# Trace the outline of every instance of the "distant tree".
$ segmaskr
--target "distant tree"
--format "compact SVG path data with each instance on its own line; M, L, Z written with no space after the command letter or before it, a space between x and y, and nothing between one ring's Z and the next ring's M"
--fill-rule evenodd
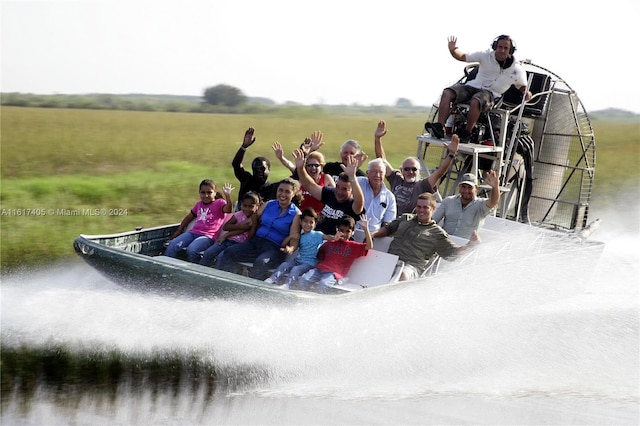
M274 105L277 103L272 100L273 99L262 97L249 97L248 99L248 103L254 104L267 105Z
M245 103L247 98L239 89L228 85L220 84L219 85L205 89L204 94L204 98L206 102L212 105L221 105L233 107Z
M412 104L410 100L405 98L398 98L396 102L396 107L399 108L411 108L412 106Z

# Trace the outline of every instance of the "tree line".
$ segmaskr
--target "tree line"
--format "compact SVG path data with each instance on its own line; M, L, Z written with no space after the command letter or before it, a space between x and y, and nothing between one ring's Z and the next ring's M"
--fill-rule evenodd
M238 90L229 86L220 85L206 89L204 97L190 96L130 94L125 95L105 94L96 94L74 95L64 94L44 95L25 93L2 93L1 102L3 106L92 109L144 111L152 111L206 113L259 113L274 107L276 103L266 101L258 102L252 102Z
M0 99L1 106L53 108L90 109L115 110L202 113L255 114L288 111L330 109L340 111L348 110L352 112L381 112L399 109L410 110L424 110L424 107L413 107L410 101L404 98L398 98L395 107L390 106L332 105L334 106L320 105L306 106L293 102L278 105L271 99L259 97L248 97L239 89L228 85L220 84L205 89L202 97L194 96L130 94L93 94L75 95L65 94L43 95L27 93L2 93Z

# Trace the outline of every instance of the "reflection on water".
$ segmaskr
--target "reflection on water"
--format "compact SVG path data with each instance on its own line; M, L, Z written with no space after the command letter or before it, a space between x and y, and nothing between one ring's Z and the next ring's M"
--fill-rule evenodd
M63 346L52 346L44 348L2 348L2 396L3 414L18 408L19 412L8 418L15 420L14 416L36 420L44 401L59 408L61 418L75 418L74 412L80 407L95 409L95 415L111 417L116 413L125 411L130 402L138 400L147 407L166 406L170 412L177 412L177 402L186 398L204 401L211 400L215 387L215 373L212 367L204 364L198 357L184 357L178 354L161 353L147 357L128 356L118 352L102 353L89 352L79 353ZM125 423L132 424L146 423L146 408L132 410L127 416L138 413L140 417L129 418Z
M108 353L82 352L60 345L36 348L27 346L2 348L3 391L9 392L16 391L22 399L28 400L37 390L53 391L69 397L91 390L101 392L107 395L115 395L119 389L147 389L155 393L186 384L196 385L200 384L212 389L215 382L215 372L211 366L205 364L197 357L186 358L178 354L161 353L146 357L138 357L124 354L114 351Z
M2 279L2 422L6 424L333 424L337 423L412 424L492 423L497 424L638 424L638 264L636 236L600 232L593 237L608 242L593 278L582 283L583 290L566 298L551 293L569 283L564 265L581 261L574 253L535 267L547 269L545 274L526 273L515 264L485 265L473 276L450 273L445 280L352 298L285 307L209 300L187 300L129 292L107 281L80 263ZM547 283L549 269L557 279Z

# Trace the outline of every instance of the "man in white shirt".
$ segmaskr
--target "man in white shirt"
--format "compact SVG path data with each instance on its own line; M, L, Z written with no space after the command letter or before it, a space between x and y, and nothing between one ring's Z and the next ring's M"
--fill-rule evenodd
M373 232L382 226L396 218L397 209L395 195L384 185L384 180L386 172L386 166L383 159L377 158L368 163L366 173L366 177L356 177L364 196L364 210L369 221L369 230Z
M513 55L516 49L514 42L509 35L499 35L493 42L489 50L470 53L464 53L456 47L457 37L451 36L448 40L449 53L457 60L464 62L479 62L478 71L476 77L463 83L456 84L443 90L438 110L438 120L434 123L426 123L425 128L436 138L441 139L445 136L444 125L450 113L451 103L469 103L466 128L459 131L460 143L468 143L470 135L480 116L481 112L486 112L492 108L495 100L501 96L513 85L522 92L525 100L529 100L532 96L531 92L527 90L527 79L525 71Z

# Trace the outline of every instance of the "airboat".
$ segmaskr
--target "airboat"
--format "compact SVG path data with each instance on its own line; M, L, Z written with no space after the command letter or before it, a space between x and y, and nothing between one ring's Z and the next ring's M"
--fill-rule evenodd
M219 299L299 302L330 297L348 297L365 292L375 292L435 281L442 274L467 273L487 265L516 263L523 274L527 269L540 278L540 294L547 296L580 292L603 249L603 243L587 239L600 222L596 220L589 222L588 215L595 173L595 136L588 116L576 92L561 77L528 61L524 64L533 98L526 102L515 88L508 90L492 110L482 115L468 144L460 144L457 157L441 182L439 196L453 195L463 173L474 173L481 179L484 172L494 169L500 178L501 202L494 216L487 217L479 232L483 242L462 261L449 262L437 257L431 260L426 275L415 281L398 281L400 265L396 256L386 252L390 237L376 243L366 256L356 261L345 284L335 287L327 294L282 289L244 275L231 273L163 256L165 244L178 225L174 224L107 235L80 235L74 242L74 249L86 263L114 282L139 291ZM423 163L424 171L428 156L443 157L446 152L444 145L451 136L439 140L426 132L417 135L417 156ZM468 106L454 105L447 127L449 135L464 124ZM545 277L553 268L544 268L552 262L561 262L570 279L558 281L557 275ZM473 78L474 64L466 67L460 82ZM511 291L517 291L514 280L504 279L504 285ZM437 102L432 110L432 122L437 115ZM564 262L563 256L572 253L571 262ZM488 186L480 185L480 192L490 190Z

